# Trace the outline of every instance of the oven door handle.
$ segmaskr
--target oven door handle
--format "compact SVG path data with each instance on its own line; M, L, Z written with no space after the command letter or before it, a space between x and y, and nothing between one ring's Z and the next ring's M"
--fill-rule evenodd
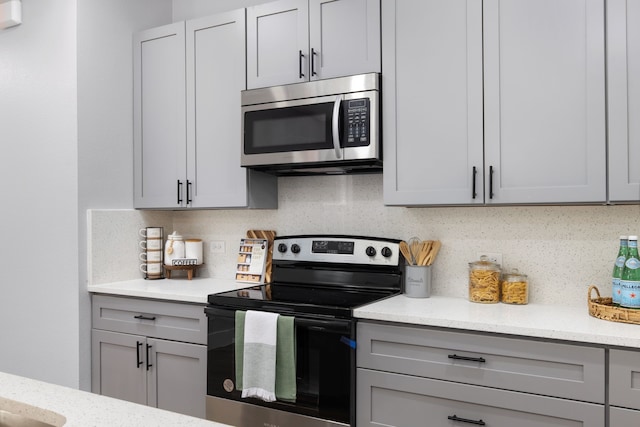
M342 157L340 135L339 130L340 112L340 108L343 96L344 95L338 95L334 103L332 117L332 136L335 153L337 159L341 159Z
M346 320L329 320L309 319L305 318L295 317L295 322L296 326L309 328L310 330L321 331L327 331L327 330L346 333L349 334L351 323Z

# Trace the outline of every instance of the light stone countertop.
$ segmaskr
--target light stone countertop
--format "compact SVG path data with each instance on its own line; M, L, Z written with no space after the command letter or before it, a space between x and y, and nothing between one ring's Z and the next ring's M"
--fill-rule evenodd
M620 323L598 319L589 315L586 297L584 307L567 307L559 305L545 305L539 304L513 305L500 303L494 304L486 304L472 303L465 299L439 296L433 296L429 298L409 298L402 294L355 309L355 316L361 319L367 319L401 323L505 334L614 346L629 347L640 349L640 325Z
M436 296L428 298L411 298L399 295L357 308L354 312L355 317L365 319L484 332L488 332L595 344L635 348L640 349L640 326L596 319L589 315L586 298L583 307L539 304L516 305L502 304L483 304L473 303L463 298ZM126 296L207 304L207 295L251 286L247 283L241 283L229 279L195 278L191 281L184 279L145 280L141 279L88 286L89 292Z
M0 405L3 409L58 426L71 427L153 427L157 426L188 427L213 427L226 425L189 416L74 389L0 372ZM67 419L62 420L59 415Z
M182 302L199 303L206 304L208 295L215 293L228 291L248 287L252 284L237 282L233 279L199 278L195 277L191 281L185 278L149 280L141 279L93 285L88 286L88 292L134 297L168 300L173 301Z

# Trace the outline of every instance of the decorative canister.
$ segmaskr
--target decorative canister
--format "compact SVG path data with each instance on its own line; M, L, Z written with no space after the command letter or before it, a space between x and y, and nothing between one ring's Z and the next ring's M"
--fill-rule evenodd
M500 265L489 260L488 257L483 255L479 261L469 263L469 299L471 302L486 303L498 303L500 299L500 276L501 272Z
M167 236L167 240L165 244L164 259L164 264L170 266L172 265L172 260L180 258L185 258L185 243L182 236L175 231L173 233Z
M522 274L515 268L504 274L501 283L501 294L500 301L504 303L525 305L523 304L528 304L528 282L527 275Z

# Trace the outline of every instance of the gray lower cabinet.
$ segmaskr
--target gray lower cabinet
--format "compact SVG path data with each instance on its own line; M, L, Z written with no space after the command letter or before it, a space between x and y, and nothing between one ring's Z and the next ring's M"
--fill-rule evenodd
M493 427L544 427L571 426L600 427L604 426L604 406L600 405L476 386L451 382L359 368L357 374L358 381L357 390L357 426L381 426L412 427L421 426L438 427L443 426L485 425Z
M609 427L625 427L640 426L640 411L636 410L627 409L611 407L610 409L609 420Z
M424 327L362 322L358 323L357 371L357 426L385 425L392 426L452 426L470 424L499 426L584 426L601 427L605 425L605 349L599 348L442 330Z
M201 305L94 295L93 300L92 361L92 392L100 394L198 417L205 418L206 376L206 319Z
M611 349L609 359L609 388L610 422L609 427L621 427L636 426L640 425L640 352L623 350Z

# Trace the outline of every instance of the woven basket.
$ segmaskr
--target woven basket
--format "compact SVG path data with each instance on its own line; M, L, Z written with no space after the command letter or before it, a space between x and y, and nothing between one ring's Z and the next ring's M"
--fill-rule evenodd
M597 318L610 321L635 324L640 324L640 310L633 309L629 309L613 306L611 297L601 297L598 288L592 284L588 290L588 306L590 315ZM592 290L595 290L597 297L591 298Z

